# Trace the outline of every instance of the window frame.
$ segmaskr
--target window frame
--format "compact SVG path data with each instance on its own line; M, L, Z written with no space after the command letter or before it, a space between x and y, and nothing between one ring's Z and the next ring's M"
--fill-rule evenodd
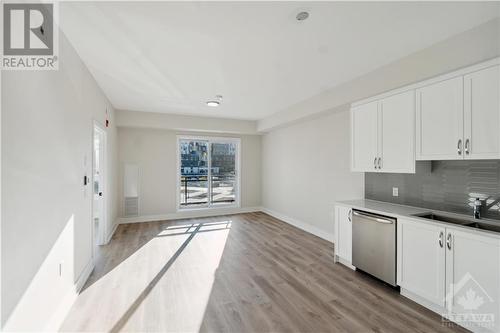
M176 211L178 212L210 210L221 208L239 208L241 204L241 139L236 137L225 137L203 136L177 135L176 146ZM181 165L180 142L182 140L194 140L207 141L209 152L207 158L208 169L207 178L208 187L207 198L207 204L192 206L181 206L180 182L181 178ZM236 173L235 196L235 201L231 203L211 203L211 196L211 146L212 143L232 143L236 145L235 168Z

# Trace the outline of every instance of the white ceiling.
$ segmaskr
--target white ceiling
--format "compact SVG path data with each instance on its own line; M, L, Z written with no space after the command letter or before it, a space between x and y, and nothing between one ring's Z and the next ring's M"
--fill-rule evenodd
M246 119L262 119L301 101L496 17L500 15L500 3L412 2L363 3L359 2L214 2L66 2L60 4L60 20L62 28L114 106L119 109ZM204 102L217 94L224 95L223 104L218 108L207 107ZM301 22L295 21L295 14L302 10L310 11L309 19Z

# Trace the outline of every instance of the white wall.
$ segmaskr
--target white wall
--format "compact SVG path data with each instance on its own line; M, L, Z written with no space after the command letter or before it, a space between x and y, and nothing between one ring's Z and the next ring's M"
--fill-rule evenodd
M2 255L2 327L6 330L32 330L55 329L74 299L75 295L75 284L83 282L81 276L86 269L91 268L92 250L91 205L92 194L90 185L83 188L83 174L91 175L93 120L105 123L105 109L109 110L110 122L114 123L114 110L62 32L60 32L59 51L59 71L6 71L2 73ZM109 184L108 230L112 230L117 213L116 190L116 179L110 177ZM109 159L108 175L115 176L116 160L116 129L112 126L107 130ZM62 276L59 276L59 263L62 263Z
M139 214L140 218L125 219L121 221L136 221L160 218L176 217L176 177L177 135L182 134L193 135L222 136L222 134L191 132L181 132L169 130L132 128L119 128L118 133L119 183L119 199L120 214L123 214L123 179L124 165L127 163L139 165ZM257 135L230 135L241 138L241 207L248 208L260 206L261 186L261 137Z
M445 40L418 52L414 53L360 77L340 85L292 106L258 122L258 131L266 131L295 122L300 121L338 107L397 88L470 65L500 56L500 18L498 18Z
M263 207L276 216L289 221L319 236L333 241L334 223L334 210L333 203L337 200L360 198L364 196L364 173L350 173L350 161L349 116L348 107L342 107L334 113L273 131L263 136L262 147L262 197Z

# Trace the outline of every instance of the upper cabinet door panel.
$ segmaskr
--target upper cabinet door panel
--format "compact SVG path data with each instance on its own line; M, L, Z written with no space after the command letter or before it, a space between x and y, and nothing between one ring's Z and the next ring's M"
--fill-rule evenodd
M352 141L352 165L352 171L376 171L374 161L377 156L377 125L378 101L354 107L351 111Z
M379 155L381 156L381 172L415 173L415 93L413 89L411 91L406 92L388 97L380 102L380 117L379 121L380 125L380 133L379 137L381 138Z
M500 66L495 66L474 73L468 74L464 78L464 158L469 159L495 159L500 158Z
M416 120L417 124L416 130L417 144L417 160L440 160L463 159L463 77L462 76L443 81L420 88L416 91L417 116Z

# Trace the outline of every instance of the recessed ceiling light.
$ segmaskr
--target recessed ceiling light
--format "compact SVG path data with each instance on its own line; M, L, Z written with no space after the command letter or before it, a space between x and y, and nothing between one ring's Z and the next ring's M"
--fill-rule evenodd
M296 16L296 18L299 22L300 21L306 20L309 16L309 13L305 11L301 11L303 12L299 12Z
M206 102L207 106L214 107L216 107L220 105L220 102L213 100L208 101Z
M222 102L222 95L216 95L214 99L208 100L206 103L206 105L211 107L215 107L219 106Z

